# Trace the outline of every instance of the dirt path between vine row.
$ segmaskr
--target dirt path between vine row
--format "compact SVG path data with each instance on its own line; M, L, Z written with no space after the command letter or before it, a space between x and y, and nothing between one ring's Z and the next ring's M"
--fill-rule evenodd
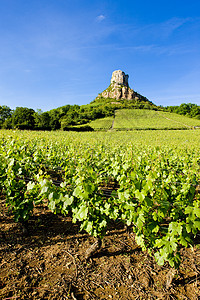
M99 299L103 300L114 299L164 299L185 299L196 300L200 299L200 249L198 245L200 241L200 234L197 235L195 248L182 250L183 261L178 272L169 288L166 287L167 278L170 269L168 265L161 267L156 264L153 258L146 253L142 252L135 242L133 233L127 231L120 222L111 224L103 241L103 248L88 261L84 260L84 253L95 240L84 232L80 233L78 224L73 224L70 216L53 215L45 206L34 209L34 213L28 222L28 233L24 235L20 224L15 223L5 204L5 200L0 198L0 299L27 299L70 299L74 300Z

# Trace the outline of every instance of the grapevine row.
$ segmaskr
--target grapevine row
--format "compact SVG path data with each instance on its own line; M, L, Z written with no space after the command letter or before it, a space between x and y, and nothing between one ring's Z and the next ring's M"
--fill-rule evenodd
M159 265L169 262L172 267L176 267L181 263L180 251L181 247L186 247L193 244L194 237L200 229L200 201L195 189L199 180L199 155L194 149L174 149L163 147L148 147L144 149L131 145L110 146L106 144L70 143L53 143L40 139L24 140L10 137L1 140L0 161L0 187L5 194L9 208L13 211L16 221L28 220L35 206L47 201L49 209L54 213L60 213L64 215L71 214L73 222L80 222L80 230L84 230L94 237L103 238L111 220L120 220L133 229L136 241L141 248L154 256ZM108 197L103 190L110 183L115 189Z

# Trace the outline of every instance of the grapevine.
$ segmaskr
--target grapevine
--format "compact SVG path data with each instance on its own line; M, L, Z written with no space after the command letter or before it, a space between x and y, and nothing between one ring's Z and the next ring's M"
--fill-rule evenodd
M84 230L89 234L99 239L103 238L110 222L118 220L131 227L135 235L135 240L142 249L155 257L158 264L163 265L166 261L173 267L178 267L181 261L180 248L192 246L194 238L200 229L200 204L199 195L195 192L199 181L199 152L195 149L151 146L141 147L132 143L115 145L105 142L73 142L73 138L65 142L53 142L43 137L30 139L17 136L2 137L0 152L0 186L6 196L7 204L14 214L16 221L27 221L36 205L47 202L49 208L53 213L70 214L74 223L79 222L80 230ZM106 196L103 189L106 185L111 184L116 187L110 195Z

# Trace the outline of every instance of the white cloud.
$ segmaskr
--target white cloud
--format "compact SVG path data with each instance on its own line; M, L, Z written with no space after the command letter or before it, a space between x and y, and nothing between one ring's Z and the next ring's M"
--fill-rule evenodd
M96 17L96 21L98 22L102 22L106 17L104 15L100 15Z

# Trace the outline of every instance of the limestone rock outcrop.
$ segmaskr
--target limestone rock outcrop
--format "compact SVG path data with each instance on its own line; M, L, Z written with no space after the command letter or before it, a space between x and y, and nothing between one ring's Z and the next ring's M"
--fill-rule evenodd
M123 71L119 70L117 70L112 73L112 75L110 85L108 88L101 93L99 94L97 98L103 97L104 98L112 98L118 100L122 99L121 100L125 99L130 100L140 100L142 97L132 89L129 86L128 81L129 75L126 75Z
M129 75L125 75L125 73L123 71L119 70L115 71L112 74L111 80L111 84L115 84L115 83L119 85L123 85L127 87L128 87L128 81Z

